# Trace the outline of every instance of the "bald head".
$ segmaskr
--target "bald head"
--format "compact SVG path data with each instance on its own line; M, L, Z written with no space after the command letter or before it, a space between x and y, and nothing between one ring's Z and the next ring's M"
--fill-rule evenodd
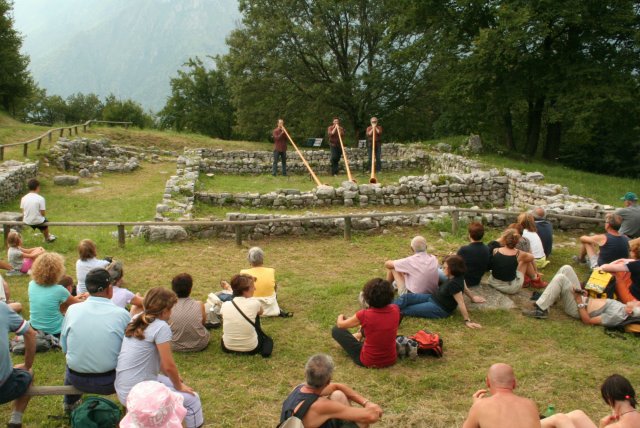
M533 211L534 218L541 219L545 218L546 212L545 214L545 210L541 207L536 207Z
M491 366L489 370L487 375L487 379L489 386L493 388L515 389L515 377L513 369L510 365L502 363L498 363Z

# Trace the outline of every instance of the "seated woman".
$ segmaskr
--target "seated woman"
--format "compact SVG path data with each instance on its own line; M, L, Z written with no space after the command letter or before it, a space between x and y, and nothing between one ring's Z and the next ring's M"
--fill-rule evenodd
M230 286L233 292L233 300L224 302L221 307L220 313L222 318L223 333L221 343L223 351L231 353L236 353L252 355L259 353L262 348L262 343L258 340L262 337L256 332L260 327L260 316L263 310L259 301L252 298L255 291L254 277L244 274L239 274L232 277ZM255 328L245 317L245 316L255 324Z
M442 318L449 317L458 306L464 319L465 325L470 328L481 328L481 325L471 321L466 306L464 302L463 293L467 295L473 303L483 303L487 300L471 293L464 283L464 275L466 268L464 261L460 256L454 255L446 257L443 263L443 268L444 274L448 277L447 281L440 285L436 293L432 294L404 294L394 302L400 309L402 315L426 318Z
M247 258L251 268L247 269L242 269L239 273L251 275L256 278L255 283L256 290L253 297L260 301L263 309L263 316L278 316L287 317L292 316L292 313L281 310L276 299L276 293L277 287L275 279L275 269L263 266L264 260L264 251L258 247L253 247L249 249Z
M172 290L176 293L178 300L172 311L169 323L172 333L172 347L173 351L182 352L197 352L207 348L209 341L209 332L204 326L206 319L205 305L201 302L193 300L189 297L191 293L193 282L191 275L183 273L175 276L172 280Z
M504 245L493 250L489 266L491 273L488 280L488 285L505 294L515 294L522 288L525 283L525 278L529 278L528 284L536 288L543 288L546 284L535 271L533 263L534 259L533 255L516 249L516 246L521 238L516 229L510 228L504 231L500 238Z
M25 274L29 272L33 263L36 258L45 252L45 248L41 247L27 248L22 247L23 243L21 235L17 232L12 230L7 237L7 243L8 247L7 258L13 269L6 274L8 275Z
M96 244L92 240L86 239L79 242L78 249L79 258L76 263L77 293L84 293L87 291L85 285L85 279L87 274L91 269L98 268L105 268L110 264L110 260L103 260L97 259L97 249Z
M561 300L564 311L567 315L580 320L584 323L590 325L602 325L606 327L614 327L619 325L630 316L640 316L640 302L630 302L625 304L616 300L587 298L578 278L572 266L566 265L560 268L540 297L534 304L533 310L523 311L523 315L543 319L548 317L549 308L557 301Z
M111 299L114 304L118 306L126 309L127 305L131 305L130 312L133 315L142 312L143 299L139 294L135 294L129 290L122 287L124 283L124 279L123 262L114 260L106 268L113 282L112 289L113 287L113 295Z
M615 276L616 284L615 288L617 297L621 302L626 303L631 301L640 300L640 237L629 241L629 249L630 259L619 259L611 263L605 264L599 267L600 270L611 273Z
M363 298L368 307L359 311L348 319L342 314L338 315L337 322L332 331L332 336L342 347L356 364L361 366L382 368L395 364L397 358L396 349L396 339L398 326L400 319L400 312L398 306L392 304L394 296L394 289L390 282L379 278L375 278L365 283L363 291ZM358 332L352 335L347 328L362 326ZM364 337L364 342L360 341Z
M522 237L527 239L529 241L531 250L530 253L534 256L537 269L542 269L547 266L550 262L546 260L546 256L544 252L542 241L537 233L537 229L533 215L531 213L523 212L518 217L517 222L523 229L521 233Z
M172 309L177 301L177 297L173 291L160 287L156 287L149 290L144 297L143 312L134 318L126 329L116 368L116 379L114 384L119 401L124 405L132 388L140 382L154 380L162 383L170 389L179 393L184 399L184 407L188 410L184 420L185 426L189 428L200 427L204 422L200 398L194 390L185 384L174 361L170 345L172 338L171 330L167 322L170 318Z
M603 383L601 387L601 395L606 404L611 408L612 412L600 419L598 427L602 428L606 427L617 428L636 428L640 426L640 414L636 409L637 404L635 391L630 382L625 377L615 374L608 377ZM565 414L559 413L541 420L541 428L596 428L596 426L583 411L578 410Z
M35 329L59 337L64 319L63 314L70 305L84 301L88 295L88 292L77 296L72 296L66 288L59 283L65 272L64 267L64 258L58 253L44 253L36 259L31 269L31 280L28 286L28 290L30 314L30 324Z

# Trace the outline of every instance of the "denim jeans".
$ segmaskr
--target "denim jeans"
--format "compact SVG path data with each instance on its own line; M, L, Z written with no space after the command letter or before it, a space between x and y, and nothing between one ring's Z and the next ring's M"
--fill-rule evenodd
M279 152L275 150L273 152L273 169L272 173L274 176L278 174L277 173L278 159L281 159L282 167L282 175L285 176L287 175L286 168L286 162L287 156L286 152Z
M375 155L375 163L376 161L375 170L376 172L380 172L381 168L381 145L377 143L376 142ZM371 170L372 155L372 145L367 145L368 164L366 168L365 167L366 172Z
M67 366L65 376L64 385L72 385L83 392L104 395L109 395L115 393L114 383L116 374L114 369L111 373L101 376L81 376L70 372ZM64 395L64 404L72 405L81 398L81 395Z
M402 316L409 316L427 318L445 318L450 316L450 314L437 304L433 299L431 294L404 294L397 299L394 303L399 306Z

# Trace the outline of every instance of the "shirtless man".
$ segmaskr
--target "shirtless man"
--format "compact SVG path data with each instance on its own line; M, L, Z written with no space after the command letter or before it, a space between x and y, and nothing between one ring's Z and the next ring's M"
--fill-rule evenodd
M540 427L539 411L533 401L516 395L512 392L516 386L515 376L512 367L506 364L500 363L491 366L487 374L486 383L492 396L486 397L488 391L483 388L472 395L474 403L462 428L479 428L483 427L500 428L527 428Z
M294 414L301 419L305 428L321 428L333 425L331 420L356 422L359 427L366 427L378 421L382 416L382 409L376 404L362 396L346 385L331 382L334 364L330 356L322 354L318 354L309 358L305 367L306 383L299 385L292 391L283 404L280 422L284 421ZM304 415L300 414L306 401L311 401L312 403ZM362 407L352 407L351 402L355 403Z

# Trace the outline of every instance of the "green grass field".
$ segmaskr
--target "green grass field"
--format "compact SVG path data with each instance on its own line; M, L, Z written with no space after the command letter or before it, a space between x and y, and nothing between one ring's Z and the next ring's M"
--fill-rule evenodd
M565 316L559 308L552 308L550 320L542 321L525 318L517 311L472 311L472 319L484 325L481 330L466 329L459 314L444 320L404 319L398 333L411 334L424 327L440 333L444 340L444 359L422 358L416 361L401 361L392 368L377 370L356 367L333 341L329 332L339 312L349 315L358 310L357 294L368 279L384 275L384 260L406 256L411 237L419 233L427 237L430 252L443 256L466 242L462 233L442 238L439 232L448 230L448 224L434 224L425 228L391 229L385 234L356 234L349 243L338 237L274 237L255 242L246 241L241 249L231 240L194 240L173 244L154 244L131 238L122 250L108 228L51 228L59 240L45 247L65 255L68 273L75 276L76 246L79 240L87 237L97 241L100 256L112 256L125 262L125 282L132 291L142 292L153 286L170 286L170 279L179 272L191 272L195 281L193 297L203 300L209 292L217 291L219 281L246 267L246 249L257 244L266 251L266 265L276 268L281 307L295 313L293 318L264 319L263 329L276 340L273 358L231 356L223 353L219 345L221 330L213 330L209 348L200 353L175 355L184 381L200 393L208 426L235 427L276 426L282 401L291 389L303 380L303 364L312 353L324 352L333 356L337 365L334 380L348 384L382 407L385 414L378 427L460 427L472 402L471 394L484 386L485 371L495 361L513 364L519 381L517 392L536 401L541 412L552 403L559 412L582 408L596 421L609 411L599 396L599 384L614 371L627 376L639 387L640 369L636 363L640 342L630 335L623 340L606 336L601 327L588 327ZM108 173L97 179L84 180L75 188L53 186L54 168L40 170L50 219L74 221L107 220L144 220L153 218L156 203L161 200L166 179L176 171L173 163L143 164L141 169L129 175ZM150 131L126 131L113 128L94 129L90 135L105 135L127 144L144 144L178 151L187 139L194 146L209 139L172 134L168 135ZM57 427L62 425L48 415L62 415L61 397L35 397L25 415L26 427ZM64 356L59 351L37 354L34 367L37 385L61 385L63 380ZM558 233L551 265L544 270L546 280L575 253L575 234ZM13 299L23 302L28 316L27 277L9 277ZM596 179L585 190L587 196L628 191ZM24 229L25 246L41 246L41 236ZM0 407L0 419L9 420L9 405ZM285 179L274 180L268 186L291 187ZM1 211L17 210L18 200L0 207ZM576 181L589 180L584 173L573 172ZM486 240L497 237L499 230L488 230ZM229 149L256 143L229 143ZM260 192L265 179L255 184ZM236 180L227 177L230 186Z

